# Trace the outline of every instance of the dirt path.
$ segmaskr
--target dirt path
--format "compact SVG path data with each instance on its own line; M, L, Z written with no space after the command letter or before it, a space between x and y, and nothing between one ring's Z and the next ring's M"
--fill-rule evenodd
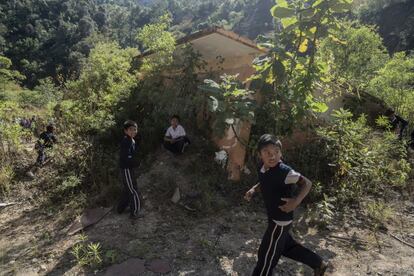
M255 263L257 249L266 226L266 217L260 205L240 203L228 205L224 210L204 216L200 216L180 206L154 196L153 176L165 170L165 162L172 162L166 157L148 172L140 176L139 180L145 199L146 215L135 224L131 224L127 214L119 215L114 212L109 213L104 219L84 232L89 241L101 243L103 256L111 255L116 264L133 256L147 260L156 259L168 260L172 267L172 272L165 275L250 275ZM72 247L81 239L81 233L70 237L65 234L71 221L65 221L52 210L45 209L27 183L20 183L26 187L14 191L21 195L19 204L0 209L0 275L102 275L110 264L106 260L99 270L85 269L79 266L70 252ZM414 275L414 249L383 233L378 233L379 246L371 231L365 229L363 221L337 223L322 232L309 225L300 210L293 233L296 238L332 261L335 268L328 275ZM396 214L405 218L402 226L389 225L390 231L402 237L410 243L414 243L414 204L406 202L401 214ZM310 269L287 259L282 258L276 270L277 275L313 275ZM159 275L148 271L140 275ZM175 171L180 180L180 171Z

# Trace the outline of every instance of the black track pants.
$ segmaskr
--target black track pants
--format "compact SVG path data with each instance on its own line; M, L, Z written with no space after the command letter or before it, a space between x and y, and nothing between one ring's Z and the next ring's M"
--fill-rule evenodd
M299 244L293 239L289 233L289 231L291 224L284 226L277 225L274 221L270 221L259 248L258 255L258 261L253 272L253 276L268 276L272 275L272 270L277 264L281 255L305 264L315 269L321 266L322 258L313 252Z
M121 176L124 187L121 196L117 209L118 213L122 213L126 208L129 204L130 208L131 215L136 216L141 208L141 204L138 192L136 180L132 169L121 169Z

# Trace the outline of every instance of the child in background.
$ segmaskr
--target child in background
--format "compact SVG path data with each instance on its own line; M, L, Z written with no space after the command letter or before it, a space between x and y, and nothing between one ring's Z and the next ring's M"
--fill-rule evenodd
M164 147L168 150L175 154L180 154L184 152L186 147L190 144L190 141L186 135L186 133L183 127L179 124L180 120L179 116L175 115L173 115L170 121L171 125L167 130L165 134L164 141Z

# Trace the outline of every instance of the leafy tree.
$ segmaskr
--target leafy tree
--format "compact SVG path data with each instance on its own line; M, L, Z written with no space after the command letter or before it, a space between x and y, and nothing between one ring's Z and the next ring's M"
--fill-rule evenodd
M340 31L337 31L323 40L321 44L320 57L328 66L326 78L341 85L346 84L352 91L355 87L357 91L365 88L370 79L374 77L377 71L386 63L389 58L381 38L374 28L367 26L354 26L350 22L343 24L344 28Z
M262 91L264 105L256 111L261 114L262 124L256 126L258 133L271 131L283 135L292 130L292 126L300 124L310 111L323 112L328 108L325 104L314 98L313 94L316 82L320 80L320 66L315 58L317 46L321 38L331 35L342 27L336 15L349 11L352 1L344 0L318 0L310 3L303 1L294 1L278 0L276 5L270 10L278 25L273 39L264 38L260 46L269 49L267 55L258 59L254 63L257 73L253 78L253 87Z
M82 126L82 130L95 132L103 131L110 127L114 124L114 116L118 102L128 97L132 87L135 85L135 76L131 71L132 59L138 54L137 50L132 48L122 49L115 42L110 43L99 43L91 52L78 80L70 82L67 85L70 92L69 98L76 101L72 104L68 103L64 105L69 108L66 113L77 126ZM74 114L70 115L71 110Z
M33 88L40 79L51 76L57 79L59 74L67 79L75 71L79 70L79 59L85 58L84 54L71 54L78 43L86 39L98 29L97 25L93 19L95 14L99 12L93 1L76 1L72 0L64 1L49 0L41 1L32 1L16 0L14 1L3 1L0 5L0 10L7 11L0 18L0 36L5 40L5 46L0 49L4 54L12 59L15 68L26 76L25 84Z
M414 108L414 57L408 56L402 52L394 54L394 55L379 71L377 76L370 81L368 89L370 93L379 97L395 109L397 113L411 120L414 120L413 112Z
M168 29L171 23L171 18L169 14L164 14L166 15L161 16L156 23L146 25L138 32L137 36L137 40L141 42L145 48L147 53L154 53L144 58L142 64L141 69L143 73L159 72L160 66L167 66L171 64L173 60L173 53L175 49L175 39Z
M11 69L12 64L11 60L6 57L2 56L0 56L0 86L4 93L5 87L5 86L9 81L16 80L22 80L23 76L17 71Z

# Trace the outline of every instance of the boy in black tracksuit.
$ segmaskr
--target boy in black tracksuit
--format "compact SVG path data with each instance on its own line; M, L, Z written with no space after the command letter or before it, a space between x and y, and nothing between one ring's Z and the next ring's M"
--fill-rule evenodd
M268 226L261 243L258 253L258 259L257 264L253 272L253 276L261 276L272 275L272 270L277 264L280 257L284 256L303 263L314 269L315 275L323 275L327 268L327 264L320 256L299 244L293 239L289 233L293 219L293 211L301 202L311 189L311 183L308 179L292 169L281 161L282 152L281 154L282 144L273 135L266 134L260 137L258 148L259 155L263 164L258 170L259 182L246 193L245 198L249 202L255 192L261 190L268 216ZM301 188L298 195L294 197L293 192L294 184L298 184Z
M36 161L36 165L40 167L45 163L46 157L45 150L48 148L52 148L53 146L57 141L56 137L54 134L54 125L50 124L46 127L46 131L42 132L39 137L38 141L36 142L35 147L38 152L38 156Z
M137 124L133 121L129 120L124 123L124 133L125 135L121 143L120 156L120 162L121 176L123 183L124 188L118 205L117 210L120 214L125 210L128 205L130 206L130 218L133 219L140 217L139 213L141 209L141 204L140 199L138 193L136 179L133 171L134 159L137 148L134 138L137 134Z

